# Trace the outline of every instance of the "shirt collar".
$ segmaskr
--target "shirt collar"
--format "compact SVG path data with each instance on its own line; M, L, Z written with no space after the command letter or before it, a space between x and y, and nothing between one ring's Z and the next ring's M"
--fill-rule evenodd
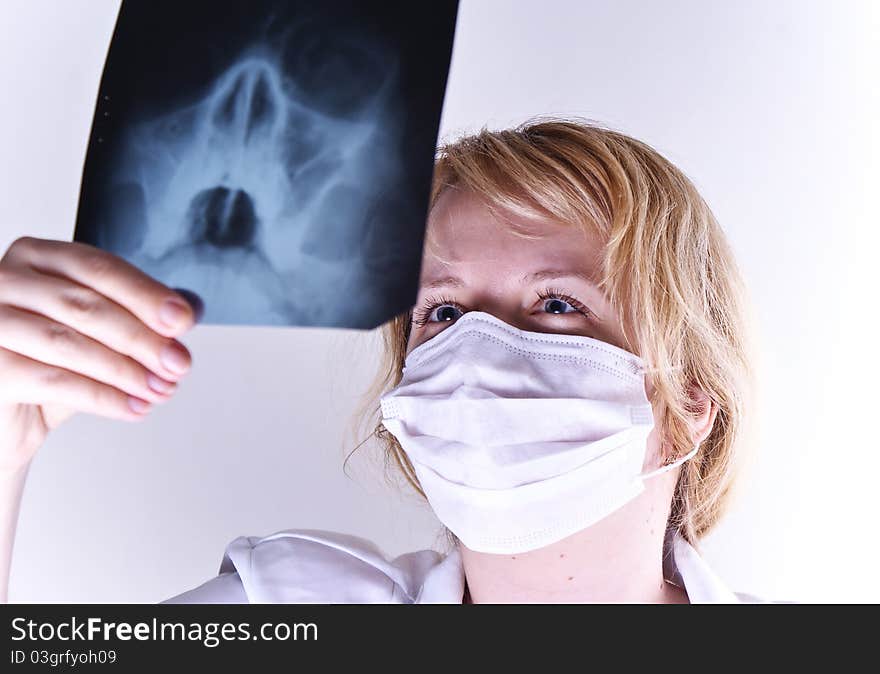
M687 591L690 603L694 604L705 603L741 603L738 598L714 572L706 561L690 543L676 531L672 540L672 559L671 580L682 585Z

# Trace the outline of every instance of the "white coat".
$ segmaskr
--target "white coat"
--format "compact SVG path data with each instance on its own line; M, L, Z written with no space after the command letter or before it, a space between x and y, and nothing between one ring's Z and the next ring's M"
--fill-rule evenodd
M228 544L217 576L190 590L170 598L160 603L462 603L465 578L460 552L457 547L447 554L428 549L403 554L389 560L372 542L350 534L302 529L290 529L263 537L240 536ZM757 597L728 589L693 547L677 533L672 540L672 554L667 556L664 574L667 579L685 588L691 603L765 603Z

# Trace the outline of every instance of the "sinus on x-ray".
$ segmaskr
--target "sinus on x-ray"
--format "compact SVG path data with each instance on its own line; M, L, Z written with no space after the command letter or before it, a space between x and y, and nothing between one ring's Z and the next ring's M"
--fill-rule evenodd
M411 306L416 297L434 156L456 22L457 2L241 0L123 0L104 68L83 174L74 239L117 254L168 286L198 298L204 324L329 326L371 329Z

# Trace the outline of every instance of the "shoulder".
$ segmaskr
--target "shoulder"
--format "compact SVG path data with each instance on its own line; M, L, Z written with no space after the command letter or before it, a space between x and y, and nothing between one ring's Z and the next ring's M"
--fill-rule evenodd
M170 598L160 603L411 603L416 600L426 576L443 560L439 552L429 549L405 553L390 560L373 542L357 536L339 532L303 529L290 529L263 536L241 536L231 541L226 547L217 576L197 587Z

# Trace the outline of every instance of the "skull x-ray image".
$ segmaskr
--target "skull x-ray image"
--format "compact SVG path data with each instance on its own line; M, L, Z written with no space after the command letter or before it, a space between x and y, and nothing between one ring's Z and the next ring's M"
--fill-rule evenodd
M433 161L455 29L457 2L242 0L123 0L105 65L85 164L74 238L117 254L165 284L196 296L202 305L202 324L330 326L371 329L411 306L416 298Z

